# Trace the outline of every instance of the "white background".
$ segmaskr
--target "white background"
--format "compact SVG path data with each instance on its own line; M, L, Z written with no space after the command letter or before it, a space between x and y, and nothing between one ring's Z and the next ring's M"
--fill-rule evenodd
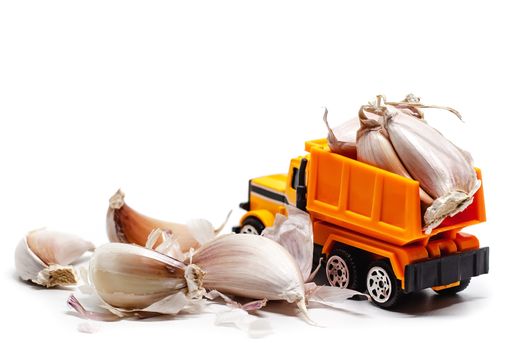
M523 176L520 170L523 159L524 96L523 11L517 2L389 1L338 2L238 1L183 2L163 1L1 1L0 6L0 183L2 343L22 342L24 347L84 348L120 346L186 348L192 344L216 348L270 349L283 344L297 348L435 348L508 344L520 338L523 309ZM246 199L248 178L287 170L290 158L303 153L303 141L324 136L323 108L328 106L333 126L355 115L360 105L382 92L395 101L410 91L423 98L423 102L453 106L464 114L464 124L445 112L427 112L429 121L472 154L483 171L488 222L468 229L491 248L491 274L475 278L465 292L454 298L436 298L431 291L416 294L411 301L394 312L380 310L366 303L355 303L357 315L325 309L311 309L311 316L326 328L315 328L277 308L261 314L273 323L273 335L253 340L235 328L213 326L214 315L183 317L172 320L127 321L101 324L98 334L81 334L76 329L81 320L69 314L65 302L69 291L45 290L20 282L14 273L13 256L16 243L28 230L43 226L82 235L98 244L105 243L105 213L109 196L120 186L127 194L127 203L145 214L180 222L200 216L219 224L229 209ZM237 208L229 225L233 225L243 212Z

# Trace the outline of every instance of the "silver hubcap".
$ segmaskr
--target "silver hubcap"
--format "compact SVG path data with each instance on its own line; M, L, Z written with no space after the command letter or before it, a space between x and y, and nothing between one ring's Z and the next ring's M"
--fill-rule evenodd
M371 268L368 273L367 278L367 288L368 292L373 300L379 303L384 303L389 300L392 290L392 283L385 269L376 266Z
M257 235L260 233L251 225L244 225L241 230L241 233L244 234L253 234Z
M329 282L331 286L343 288L348 288L350 278L349 274L349 270L347 265L343 258L336 255L332 256L327 262L326 269L326 275Z

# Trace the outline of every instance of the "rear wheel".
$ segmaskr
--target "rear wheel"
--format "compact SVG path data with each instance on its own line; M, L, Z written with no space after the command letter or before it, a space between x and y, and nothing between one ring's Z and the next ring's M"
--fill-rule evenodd
M325 270L327 279L330 285L341 288L348 288L358 290L359 286L358 271L357 266L353 257L348 251L341 249L334 249L331 253L329 258L327 261Z
M263 231L265 227L265 225L258 219L254 217L248 217L243 221L242 226L240 232L242 234L251 234L260 235Z
M389 262L383 260L379 260L372 263L369 268L366 280L366 289L372 300L376 305L382 308L391 308L397 303L401 294L401 290L399 282L393 272Z
M462 280L461 280L459 285L452 287L444 289L438 290L434 289L434 291L440 295L454 295L464 290L468 287L469 284L471 279L469 277L468 279Z

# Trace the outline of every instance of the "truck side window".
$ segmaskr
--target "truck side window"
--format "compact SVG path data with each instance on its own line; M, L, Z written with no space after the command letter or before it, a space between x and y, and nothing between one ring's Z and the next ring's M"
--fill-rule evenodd
M294 167L291 181L291 187L294 189L296 189L299 182L299 175L298 168Z

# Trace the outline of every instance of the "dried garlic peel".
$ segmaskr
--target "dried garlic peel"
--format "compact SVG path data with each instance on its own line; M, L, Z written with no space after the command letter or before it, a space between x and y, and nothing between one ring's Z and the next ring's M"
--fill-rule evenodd
M357 152L356 148L357 132L360 126L359 118L353 118L342 124L334 128L331 128L328 122L327 116L329 111L325 108L323 119L328 130L328 135L327 139L330 149L335 153L351 158L355 158Z
M273 226L267 228L262 232L262 236L269 238L275 241L285 248L296 261L300 270L304 281L309 281L312 269L313 245L313 230L309 215L305 212L292 206L286 205L288 217L278 213L275 217Z
M30 232L19 242L15 252L15 265L17 273L21 279L29 281L46 287L65 286L76 284L78 282L78 278L74 268L68 265L72 263L79 258L87 251L93 251L95 247L92 243L84 240L74 235L42 229L38 229Z

